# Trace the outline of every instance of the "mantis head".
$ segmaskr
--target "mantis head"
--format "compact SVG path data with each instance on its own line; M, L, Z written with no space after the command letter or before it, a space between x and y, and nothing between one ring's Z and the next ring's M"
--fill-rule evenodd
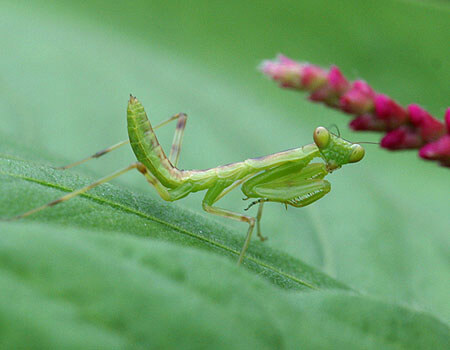
M327 170L332 171L340 167L343 165L349 163L354 163L359 161L364 157L365 151L361 145L351 143L331 133L324 127L317 127L315 130L313 135L314 141L327 165Z

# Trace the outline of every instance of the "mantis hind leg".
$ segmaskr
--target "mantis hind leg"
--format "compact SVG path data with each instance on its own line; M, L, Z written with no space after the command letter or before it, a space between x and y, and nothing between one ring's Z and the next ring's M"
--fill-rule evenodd
M95 159L100 157L116 149L120 148L120 147L129 143L129 140L124 140L104 149L99 151L95 153L90 156L78 161L61 167L58 167L55 169L64 170L77 166L86 162L92 159Z
M187 115L183 113L179 113L174 115L168 119L160 123L154 127L154 131L155 130L169 123L174 120L178 120L175 132L172 146L171 151L169 158L173 165L175 166L178 161L179 155L181 148L182 139L187 118ZM99 151L95 153L90 156L78 161L61 167L57 167L56 169L65 170L77 166L86 162L92 159L100 158L100 157L129 143L129 139L118 142L113 145Z
M239 266L242 262L251 240L252 233L256 222L256 218L237 213L224 209L213 206L221 197L221 193L231 184L218 182L216 185L208 190L203 200L202 205L204 210L209 213L238 221L245 222L249 224L249 226L245 240L240 252L238 260L238 264Z
M41 206L28 211L23 214L17 216L12 218L11 220L16 220L21 219L36 213L47 208L51 207L69 200L77 196L81 195L90 190L98 186L122 175L133 169L137 169L141 171L140 167L144 167L141 163L137 162L132 164L127 167L117 171L94 182L82 188L69 193L57 199L45 204Z
M24 218L48 208L64 202L83 194L92 189L124 174L131 170L136 169L145 176L148 182L155 187L158 193L164 200L171 201L177 199L172 196L168 189L163 186L153 175L151 175L143 164L139 162L135 162L127 167L117 171L94 182L82 188L69 193L57 199L45 204L41 206L28 211L9 220L16 220Z

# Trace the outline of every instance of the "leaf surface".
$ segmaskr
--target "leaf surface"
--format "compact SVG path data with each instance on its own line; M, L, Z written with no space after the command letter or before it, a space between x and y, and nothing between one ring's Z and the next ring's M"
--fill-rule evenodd
M10 348L40 344L47 348L77 347L157 347L276 348L444 348L448 338L450 274L449 254L448 170L419 160L414 152L389 153L367 144L365 159L326 176L332 184L331 193L307 208L286 210L281 206L265 205L262 228L268 242L252 241L244 269L237 269L235 263L246 229L244 224L216 218L201 211L202 192L175 203L163 203L138 172L126 175L81 197L49 209L23 222L0 223L0 347ZM278 52L323 66L337 64L350 79L362 78L403 104L418 103L438 117L443 116L449 97L450 13L448 5L437 2L380 0L376 2L311 0L300 1L220 2L201 0L181 2L136 0L132 2L14 1L7 0L0 3L0 87L0 217L10 217L54 199L135 161L128 147L64 173L50 168L73 162L126 138L126 101L131 92L141 100L154 124L180 111L189 115L180 161L182 169L204 169L311 143L314 127L337 123L344 137L352 141L378 141L378 135L350 133L345 115L309 102L301 94L280 89L254 69L262 59L274 57ZM220 206L240 213L247 205L237 189L221 200ZM174 126L157 130L165 150L169 149Z
M1 224L0 251L0 280L2 285L0 303L0 320L3 325L0 346L4 348L69 348L92 347L122 348L249 349L300 348L405 349L444 348L449 339L448 327L431 316L351 293L331 292L294 293L280 290L229 260L211 253L158 241L111 232L107 234L47 224Z

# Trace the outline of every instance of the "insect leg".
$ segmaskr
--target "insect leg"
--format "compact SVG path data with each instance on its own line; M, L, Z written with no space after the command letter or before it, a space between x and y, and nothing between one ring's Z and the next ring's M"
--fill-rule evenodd
M98 158L122 146L129 143L129 140L124 140L102 150L95 153L88 157L76 162L67 165L65 166L55 168L57 169L64 170L77 166L86 162L92 159Z
M264 241L268 238L263 236L262 235L261 233L260 222L262 215L263 206L264 202L269 201L265 199L259 199L255 201L254 201L245 209L246 211L252 207L254 205L259 204L258 210L256 218L257 234L261 241Z
M263 200L262 199L259 203L259 206L257 214L256 219L257 235L261 241L263 241L267 240L267 237L264 237L261 232L260 223L261 218L262 216L263 206L265 201Z
M247 222L249 226L245 240L238 259L238 264L239 266L242 262L251 240L251 237L256 221L254 217L251 217L237 213L224 209L213 206L213 205L218 199L220 195L230 184L228 183L218 182L216 185L208 190L202 203L203 209L208 212L212 214L239 221L243 222Z
M217 202L219 200L234 189L240 185L248 179L255 175L254 174L250 174L248 175L240 180L239 180L235 182L230 186L220 193L220 194L216 199Z
M266 171L250 179L242 185L242 190L244 194L251 198L263 198L267 201L279 202L297 206L300 204L307 205L320 198L330 191L329 183L323 179L328 173L325 164L319 163L312 163L305 166L293 163L289 163Z
M185 197L192 192L192 183L187 182L183 183L175 188L167 188L152 174L148 170L142 163L138 169L146 178L149 183L154 186L161 198L167 201L175 201Z
M141 163L137 162L132 164L127 167L117 171L94 182L80 189L76 190L61 197L55 200L41 206L28 211L18 216L12 218L11 220L16 220L21 219L36 213L40 211L71 199L84 193L100 185L120 176L133 169L138 169L141 173L144 171L142 168L146 169Z
M183 113L179 113L171 118L172 120L174 119L178 119L170 152L169 157L170 162L176 167L179 159L179 155L181 150L182 141L185 127L186 127L187 115Z
M57 169L64 170L77 166L86 162L92 159L98 158L114 150L119 148L124 145L129 144L129 139L118 142L118 143L99 151L95 153L90 156L76 162L60 167L55 168ZM160 123L154 127L154 131L155 130L163 126L176 119L182 119L184 116L184 124L185 126L185 121L187 117L184 113L179 113L174 115L168 119ZM181 143L182 134L183 130L181 130L181 135L179 143ZM178 125L177 123L177 129L175 135L177 137ZM174 141L175 143L175 136ZM184 130L184 125L183 128Z

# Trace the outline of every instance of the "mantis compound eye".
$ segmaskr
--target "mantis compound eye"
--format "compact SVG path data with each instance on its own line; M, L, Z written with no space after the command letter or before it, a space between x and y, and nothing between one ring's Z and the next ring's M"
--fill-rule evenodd
M317 127L314 132L313 136L315 144L316 144L319 149L325 148L328 144L330 140L330 134L328 130L324 127Z
M351 146L353 150L349 158L349 163L354 163L359 161L364 157L365 153L365 151L363 147L358 144L355 144Z

